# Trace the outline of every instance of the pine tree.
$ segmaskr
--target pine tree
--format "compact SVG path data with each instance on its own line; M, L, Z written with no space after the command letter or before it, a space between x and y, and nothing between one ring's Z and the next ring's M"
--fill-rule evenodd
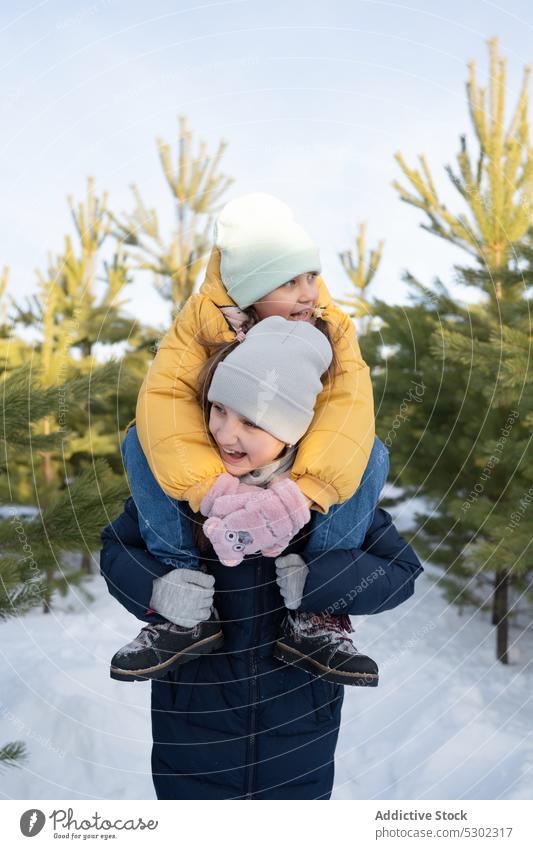
M36 335L31 352L32 372L37 375L44 389L49 391L54 399L51 409L36 421L31 451L20 450L10 465L8 485L4 479L3 491L11 502L34 505L41 511L46 511L84 470L93 466L95 456L118 453L118 445L112 442L113 427L108 424L109 433L99 442L97 429L91 440L91 415L95 402L100 405L109 397L109 413L113 411L112 397L120 367L115 362L100 368L92 354L73 356L75 345L88 344L88 325L92 318L90 284L95 274L91 245L86 241L78 261L68 240L66 253L54 262L50 262L47 275L39 275L39 294L28 300L25 307L15 306L15 320L31 328ZM42 561L47 590L43 593L43 610L48 613L55 591L66 592L67 584L55 557L44 557ZM71 568L68 573L69 583L81 582L91 563L90 551L80 537L74 551L80 551L81 569ZM85 450L85 462L76 462L82 450ZM44 437L44 443L39 447L36 435ZM95 221L89 218L86 229ZM89 194L89 206L95 207ZM47 438L55 434L55 441ZM67 384L68 394L62 387Z
M69 196L69 204L76 231L76 237L65 236L63 253L49 259L47 271L38 275L39 292L16 310L16 319L37 333L33 357L41 372L44 385L50 387L77 376L90 376L98 365L96 347L100 356L119 342L128 349L127 368L115 369L115 376L121 380L92 392L81 409L78 405L58 404L54 418L45 417L41 426L46 434L56 425L70 437L64 441L61 457L48 451L42 454L36 490L43 498L79 475L99 457L106 458L118 473L122 473L118 433L133 416L135 396L148 360L148 350L138 352L138 375L130 367L135 358L131 349L140 346L143 335L139 322L126 317L123 311L125 290L131 280L127 254L119 246L110 260L102 260L101 253L111 232L107 195L96 196L93 179L89 178L85 200L76 204ZM91 571L92 557L87 549L81 552L82 570ZM125 399L129 410L125 420L117 422L117 407L123 409Z
M490 62L488 89L477 84L475 63L469 63L469 77L466 87L470 115L477 142L477 155L473 161L469 150L466 135L461 136L456 171L446 166L448 177L466 205L468 213L451 213L440 199L426 159L422 154L419 158L421 170L409 168L401 154L397 153L396 158L411 187L407 190L397 180L393 184L403 201L422 210L428 219L423 228L463 249L477 261L478 265L491 271L492 277L487 294L498 299L506 296L499 273L507 268L515 244L522 242L531 226L533 190L533 150L529 142L528 91L530 68L525 67L522 86L516 107L507 128L505 124L506 90L506 60L498 56L498 40L494 38L488 41Z
M380 240L376 249L371 249L367 259L366 250L366 222L359 224L359 229L355 240L356 260L351 250L345 250L338 255L342 265L356 292L351 292L342 299L334 299L342 306L347 307L347 313L355 319L360 333L368 332L370 328L372 311L368 296L368 291L380 264L383 252L384 240Z
M0 274L0 368L3 370L11 370L20 366L25 362L30 346L24 341L16 335L15 328L13 322L9 320L7 298L6 298L9 274L9 269L6 265Z
M97 458L76 477L71 476L65 459L69 454L70 433L63 430L57 423L63 408L67 407L73 414L83 417L90 396L108 393L117 380L118 364L111 362L96 368L91 375L76 377L63 383L47 386L40 382L49 405L42 415L35 415L32 411L35 405L34 388L27 374L39 377L38 369L32 364L30 371L13 372L12 384L7 378L4 387L4 425L3 452L5 460L5 490L9 493L13 491L11 484L14 472L15 482L25 472L32 491L24 504L34 506L41 515L54 517L61 546L68 539L70 553L96 550L89 547L89 540L98 542L98 519L103 516L107 521L106 492L120 491L126 497L128 490L123 477L112 476L112 487L105 479L101 487L97 477L103 469L108 474L109 465L101 458ZM47 551L40 556L39 563L45 578L45 588L42 595L44 612L48 612L55 592L65 593L69 585L82 584L85 576L84 568L62 565L46 541ZM92 507L90 514L80 506L80 517L71 516L68 520L75 523L77 535L75 539L68 529L62 529L55 512L58 503L69 517L74 508L71 498L72 492L78 493L82 486L91 489L91 498L103 499L103 512ZM11 497L4 502L7 510L9 503L19 505L18 499ZM113 496L110 510L114 508L115 501ZM35 422L30 431L28 422ZM48 422L48 427L43 427L41 422ZM83 493L78 496L81 505ZM49 469L51 477L46 476ZM42 462L44 457L48 464Z
M464 565L464 551L470 537L464 526L454 525L454 536L450 535L450 521L443 507L443 498L456 487L457 470L461 469L462 480L466 481L468 471L464 459L471 447L471 433L463 427L464 421L478 422L479 402L468 391L468 373L442 355L437 358L431 348L432 338L437 334L444 314L457 322L465 320L468 311L455 303L441 282L436 280L434 291L429 290L407 274L410 293L410 304L394 305L375 299L372 306L374 315L379 317L381 323L359 339L365 358L371 368L375 397L377 433L390 451L391 466L390 482L401 486L402 494L388 502L399 505L407 497L424 497L429 509L417 517L414 541L418 550L437 564L449 566L451 559L457 569ZM458 588L456 582L449 592L456 597ZM463 594L458 601L467 600Z
M61 491L56 490L53 499L47 499L46 506L39 501L33 516L15 503L3 505L0 521L0 622L26 613L43 602L49 607L53 590L65 591L82 576L69 572L63 561L64 556L83 545L93 548L97 547L102 526L123 501L127 490L124 482L111 473L104 461L97 460L92 469L88 469L71 485ZM57 406L58 393L79 403L90 391L90 378L80 378L52 388L45 388L37 382L31 364L4 374L1 384L2 398L2 426L0 434L0 470L9 482L12 467L39 451L59 451L63 439L58 431L47 434L36 426L45 418L51 419ZM25 745L18 741L0 747L0 764L18 764L26 755ZM109 377L109 366L105 366L95 380L105 383ZM59 575L52 586L48 576L58 571Z
M470 511L478 532L470 547L471 557L495 574L492 619L497 628L497 657L507 663L509 614L517 604L511 604L510 596L514 589L521 594L530 589L533 572L533 559L527 519L523 521L533 497L533 473L529 459L531 450L533 417L533 366L531 362L532 344L530 302L521 296L533 283L533 252L530 247L515 247L516 257L526 261L525 265L518 260L510 270L500 271L500 280L505 297L499 300L496 309L492 303L475 308L479 327L474 338L463 324L456 328L448 326L443 331L443 341L448 357L460 367L470 369L473 390L485 399L485 407L495 422L497 430L488 441L479 444L479 462L484 464L480 481L462 508ZM481 289L489 285L486 272L462 269L462 277L479 277Z
M192 292L208 252L214 215L220 200L234 180L217 172L228 143L221 141L215 156L208 155L206 142L200 142L197 153L193 153L193 138L185 117L179 117L179 137L177 163L173 164L171 146L160 138L156 142L165 179L172 196L176 222L168 240L162 235L156 209L147 207L137 186L132 186L136 206L132 213L123 215L122 219L113 216L117 237L126 244L135 247L138 252L138 268L153 272L156 286L164 298L171 302L173 314L177 313Z
M397 159L412 188L395 183L402 200L424 211L428 219L424 229L464 249L477 262L477 267L457 270L460 283L476 287L480 301L472 306L456 303L439 280L432 291L407 276L415 302L413 306L391 308L378 301L373 310L384 322L383 329L364 345L376 367L376 380L386 397L377 401L381 419L385 410L401 424L386 435L396 434L390 459L407 494L425 494L430 508L418 517L417 546L424 543L434 562L447 566L446 587L449 597L462 603L488 603L486 572L492 573L490 601L497 630L497 657L507 663L508 589L524 576L524 560L494 554L495 538L511 512L516 494L511 484L514 441L523 436L522 425L513 421L517 398L501 384L493 359L484 355L495 340L495 328L511 342L525 294L512 277L517 253L529 230L533 195L533 155L528 136L528 68L518 102L507 131L505 127L505 61L499 58L496 39L489 41L490 73L488 92L477 85L474 64L470 65L467 95L479 151L474 165L464 135L461 139L457 173L447 167L448 175L466 205L467 213L452 214L440 200L425 158L420 156L421 170L409 168L399 153ZM414 398L411 381L419 381L421 398ZM521 378L529 385L532 376L529 370ZM384 342L388 355L384 364L381 355Z

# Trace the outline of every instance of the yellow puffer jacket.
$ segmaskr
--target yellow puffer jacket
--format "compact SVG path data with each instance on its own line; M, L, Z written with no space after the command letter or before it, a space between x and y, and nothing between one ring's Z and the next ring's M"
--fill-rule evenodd
M165 492L176 500L187 500L194 511L198 511L201 500L217 476L227 471L209 435L195 393L198 374L209 354L198 341L198 337L230 342L234 341L235 335L218 306L236 306L227 293L220 277L220 251L214 247L200 292L189 298L162 342L140 390L136 411L136 424L139 438L152 472ZM291 474L303 493L313 502L312 508L326 514L332 504L343 502L353 495L360 482L372 448L375 434L373 396L368 367L362 359L352 320L334 304L323 281L319 277L319 305L325 307L322 318L332 326L332 339L340 367L338 376L326 385L318 398L313 419L307 432L300 442Z

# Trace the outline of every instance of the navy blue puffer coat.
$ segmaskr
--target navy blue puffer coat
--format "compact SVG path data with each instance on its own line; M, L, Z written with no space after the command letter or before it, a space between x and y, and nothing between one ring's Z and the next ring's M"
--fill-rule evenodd
M329 799L333 785L335 749L339 730L343 688L272 659L272 648L284 610L275 578L275 560L251 555L237 568L225 568L215 558L207 561L209 570L215 577L215 601L222 623L225 639L224 651L185 664L152 684L153 779L158 799ZM388 513L378 508L361 550L330 550L307 562L310 570L301 609L356 614L380 613L401 604L413 594L415 579L423 570L413 550L397 532ZM170 568L150 555L140 535L135 504L129 499L122 514L102 532L101 570L110 591L134 616L147 622L154 621L148 610L153 579L166 573ZM303 551L301 537L284 552Z

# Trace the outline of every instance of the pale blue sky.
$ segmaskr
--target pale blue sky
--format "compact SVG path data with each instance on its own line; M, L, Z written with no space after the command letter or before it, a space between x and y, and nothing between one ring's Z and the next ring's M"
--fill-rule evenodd
M0 7L0 113L2 121L0 179L2 188L0 264L10 264L12 292L35 291L35 267L45 267L48 250L60 251L63 233L70 228L66 194L83 195L86 175L95 175L98 189L108 189L114 210L131 207L129 183L137 182L148 204L171 211L155 151L156 135L176 144L178 114L186 114L197 138L206 138L213 152L222 136L229 142L224 171L237 179L227 198L252 190L268 191L286 200L321 247L325 279L335 295L343 294L348 284L335 254L352 245L356 223L366 219L371 243L386 238L385 258L373 291L392 302L405 299L402 270L407 268L427 282L437 273L449 282L453 263L464 259L461 253L419 229L420 213L400 203L390 183L399 174L392 155L399 148L411 163L423 150L452 208L457 205L442 168L456 153L459 133L469 129L464 86L467 60L476 59L481 80L487 75L486 38L498 34L503 54L509 58L508 103L514 105L524 64L533 58L533 6L524 0L451 2L376 2L372 0L331 0L327 2L242 0L214 3L124 0L17 2ZM132 287L131 313L165 323L169 312L144 277Z

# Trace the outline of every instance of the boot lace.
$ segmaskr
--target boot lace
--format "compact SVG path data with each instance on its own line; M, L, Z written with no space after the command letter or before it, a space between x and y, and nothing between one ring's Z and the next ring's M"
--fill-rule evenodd
M151 645L154 640L158 635L161 629L161 625L152 624L148 624L142 629L137 638L135 642L139 644L147 646Z
M165 622L163 623L149 623L142 629L135 641L138 644L146 646L150 646L160 633L165 630L171 630L186 631L187 629L169 622Z
M354 632L349 616L346 614L342 614L334 616L330 614L309 614L300 612L293 615L294 627L299 631L307 636L320 636L325 635L329 636L332 641L338 643L338 647L345 651L352 653L358 653L358 651L347 634Z

